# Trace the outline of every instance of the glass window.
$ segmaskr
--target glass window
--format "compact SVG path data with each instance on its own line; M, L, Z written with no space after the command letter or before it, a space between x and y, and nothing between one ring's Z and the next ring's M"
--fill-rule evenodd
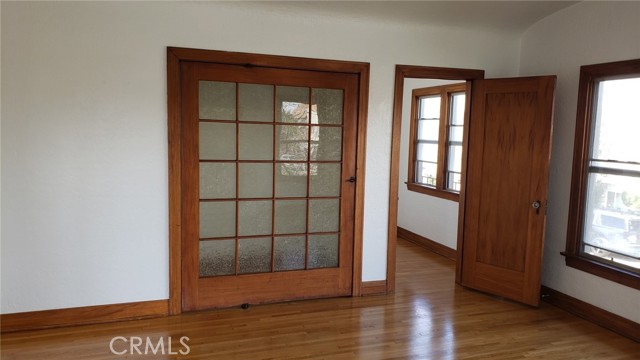
M576 138L576 154L582 151L582 156L574 158L573 192L580 195L573 198L570 219L577 219L577 225L569 231L567 245L567 264L630 286L640 288L640 235L638 227L640 220L640 148L637 141L640 130L640 103L637 98L640 93L640 60L585 66L581 67L581 83L576 134L585 134L580 138Z
M409 178L407 183L409 190L416 191L457 201L461 187L462 155L466 97L466 84L449 85L416 89L413 92L411 133L412 139L410 146Z

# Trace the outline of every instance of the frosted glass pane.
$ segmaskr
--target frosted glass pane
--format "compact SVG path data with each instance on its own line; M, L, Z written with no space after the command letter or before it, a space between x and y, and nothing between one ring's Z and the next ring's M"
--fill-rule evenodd
M419 119L440 119L440 104L441 100L440 95L433 95L435 96L424 97L420 99L419 110Z
M315 124L336 124L341 125L343 121L343 90L339 89L312 89L312 117L311 122Z
M310 165L311 173L310 186L310 197L321 197L340 196L341 176L341 164L337 163L315 163Z
M273 163L241 163L239 166L239 198L271 198L273 190Z
M247 84L239 84L239 112L238 119L241 121L252 121L273 122L273 109L274 105L273 94L273 85Z
M273 160L273 125L240 124L239 133L239 160Z
M418 126L417 139L422 140L437 141L439 137L439 127L440 125L439 120L418 120Z
M331 234L329 235L309 235L308 256L308 268L317 268L338 267L338 252L339 234Z
M235 160L236 156L236 131L235 124L219 123L211 123L201 122L199 125L199 157L203 160Z
M235 163L200 163L199 180L199 195L201 199L235 198L236 194L235 179L236 174Z
M270 235L272 232L272 201L240 201L238 204L238 210L239 224L238 235L241 236L264 235Z
M422 143L418 143L417 148L416 159L419 160L433 162L437 162L438 156L438 144Z
M199 115L200 119L222 120L236 120L236 84L227 82L205 81L199 81Z
M200 277L214 276L219 275L228 275L235 274L235 240L232 239L228 240L221 240L199 241L199 273Z
M289 237L275 237L275 271L298 270L305 268L305 250L306 244L305 236L293 236Z
M339 199L318 199L314 200L310 200L309 209L309 232L331 232L339 230L339 218L340 212L339 203Z
M306 126L301 126L279 125L276 129L276 139L277 143L276 147L278 152L277 156L278 160L290 160L303 161L307 160L308 154L308 132L309 128Z
M323 127L311 126L311 141L312 145L311 154L311 161L340 161L342 154L342 127Z
M247 273L271 272L271 251L272 249L270 236L264 238L239 239L238 248L238 273L242 274Z
M287 234L306 233L306 200L276 200L275 217L276 234Z
M200 222L199 226L200 230L200 238L222 237L235 236L235 201L214 201L212 202L200 202Z
M276 197L307 197L307 164L303 163L278 163L276 166Z
M309 123L309 88L303 87L278 86L276 90L276 102L277 106L276 117L276 122L297 123Z

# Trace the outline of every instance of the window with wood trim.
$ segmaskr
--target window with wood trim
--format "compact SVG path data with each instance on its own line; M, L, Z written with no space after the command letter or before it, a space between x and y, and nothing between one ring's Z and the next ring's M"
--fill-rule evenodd
M566 256L567 265L640 290L640 85L640 59L628 61L582 66L580 76L572 184L572 194L569 220Z
M412 93L409 160L407 186L409 190L456 201L458 200L461 187L462 152L463 142L463 133L465 118L466 92L466 83L414 89Z

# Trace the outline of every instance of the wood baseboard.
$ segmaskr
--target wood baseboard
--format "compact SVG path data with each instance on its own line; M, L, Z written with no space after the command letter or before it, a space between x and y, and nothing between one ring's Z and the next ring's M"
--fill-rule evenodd
M403 228L399 227L397 229L397 236L411 242L435 253L455 261L457 257L457 251L453 249L429 239L420 235Z
M93 324L154 317L167 316L169 312L169 307L168 300L156 300L154 301L149 301L115 304L92 306L50 310L5 314L0 315L0 329L1 333L29 330L68 326Z
M541 290L542 300L551 304L572 314L594 323L635 341L640 343L640 324L637 323L575 298L542 285Z
M386 280L381 280L379 281L374 281L362 282L361 291L361 296L383 295L387 293L387 284Z

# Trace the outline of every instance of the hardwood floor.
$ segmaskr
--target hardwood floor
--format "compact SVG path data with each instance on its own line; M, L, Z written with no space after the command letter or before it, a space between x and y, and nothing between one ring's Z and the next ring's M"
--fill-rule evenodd
M170 317L105 324L3 334L1 341L2 359L174 359L484 359L639 359L640 343L624 338L545 303L538 310L464 289L454 284L455 263L401 239L398 243L396 295L316 300L257 306L245 310L237 308L218 311L206 311ZM172 352L188 350L179 341L182 336L188 336L189 353L185 355L153 355L149 348L148 355L131 354L131 337L140 337L143 341L140 351L144 353L147 336L153 348L163 339L165 354L169 351L166 343L171 336ZM110 342L116 336L122 336L114 342L114 350L121 352L127 349L127 354L119 356L111 353Z

